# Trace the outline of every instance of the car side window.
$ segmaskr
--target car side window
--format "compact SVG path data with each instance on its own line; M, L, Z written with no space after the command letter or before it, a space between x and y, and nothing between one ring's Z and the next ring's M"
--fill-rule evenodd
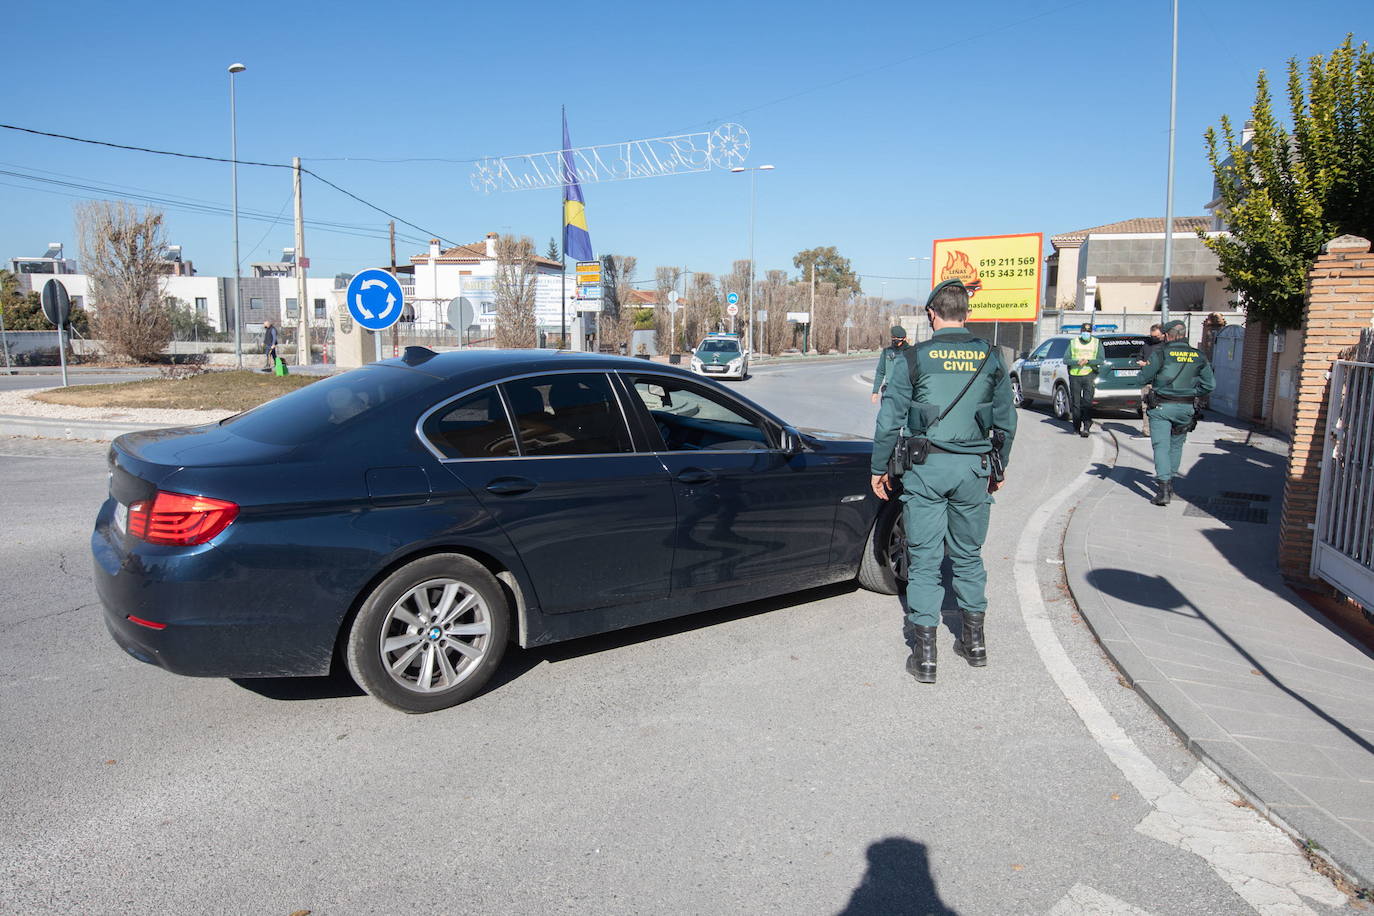
M518 454L515 437L504 407L494 387L489 387L435 411L425 422L423 432L429 442L447 458L483 458L512 457Z
M1045 341L1027 358L1030 360L1039 360L1044 358L1049 348L1052 341Z
M600 373L568 373L513 380L501 385L510 406L524 456L590 455L630 452L632 447L628 429L608 377Z
M1067 351L1069 342L1066 338L1058 338L1049 342L1049 349L1044 358L1047 359L1061 359Z
M704 387L684 380L659 376L640 376L629 379L633 390L645 407L661 440L661 449L669 451L716 450L766 450L773 447L767 425L761 418L746 414L726 399Z

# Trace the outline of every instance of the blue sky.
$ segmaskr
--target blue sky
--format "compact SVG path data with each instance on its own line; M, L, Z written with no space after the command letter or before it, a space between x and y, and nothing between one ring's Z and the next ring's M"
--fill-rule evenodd
M774 164L758 181L757 254L760 269L792 269L791 256L803 247L836 244L864 276L865 291L897 298L929 288L927 263L933 238L1030 232L1051 234L1137 216L1163 215L1168 112L1169 0L1035 0L944 3L409 4L181 3L143 20L110 3L28 4L7 13L9 40L0 62L4 123L128 144L220 156L229 152L228 63L247 64L237 83L239 159L288 163L294 154L326 178L434 233L468 242L494 231L531 235L542 250L559 229L558 191L476 194L463 162L364 162L359 159L470 159L547 150L559 146L559 105L567 106L574 145L590 145L742 123L752 135L751 165ZM1243 121L1261 68L1282 84L1287 58L1327 52L1353 30L1357 40L1374 38L1374 4L1182 0L1176 214L1199 214L1211 191L1201 134L1224 113ZM597 252L636 255L644 278L662 263L721 273L748 251L749 177L719 172L585 186L588 222ZM229 206L229 166L105 149L0 130L0 170ZM0 175L0 258L41 254L47 242L61 240L74 252L73 197L107 196ZM268 218L241 221L242 261L270 260L292 242L289 171L239 167L240 207ZM232 256L229 216L168 209L170 235L203 274L229 274ZM316 276L385 263L386 241L310 230L306 246ZM383 236L387 218L308 180L305 214ZM424 246L402 241L401 260Z

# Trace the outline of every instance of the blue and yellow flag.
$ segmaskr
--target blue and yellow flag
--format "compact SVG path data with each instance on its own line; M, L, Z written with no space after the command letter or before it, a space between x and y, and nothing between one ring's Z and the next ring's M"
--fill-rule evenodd
M563 117L563 147L562 151L564 216L563 247L565 255L579 261L592 261L594 257L586 220L584 202L571 151L571 145L565 111Z

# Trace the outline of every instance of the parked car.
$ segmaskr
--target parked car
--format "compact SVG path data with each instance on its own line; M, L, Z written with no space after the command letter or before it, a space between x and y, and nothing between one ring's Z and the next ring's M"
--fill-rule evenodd
M535 646L855 578L867 588L895 594L901 538L897 500L879 502L868 489L872 441L795 427L742 397L681 369L622 357L547 351L468 350L440 355L414 346L403 356L323 380L214 425L124 434L109 449L110 485L91 538L96 586L111 635L131 656L179 674L244 678L325 674L340 660L364 691L410 713L437 710L473 697L493 674L509 642Z
M749 373L749 353L741 348L739 336L735 334L717 333L707 335L698 346L692 355L691 368L694 372L719 378L732 378L743 380L747 378Z
M1036 402L1047 402L1058 419L1069 420L1069 373L1065 357L1074 334L1059 334L1045 339L1031 352L1014 361L1010 373L1014 401L1020 406L1029 408ZM1102 341L1105 360L1099 371L1093 402L1095 407L1133 411L1139 413L1142 407L1140 387L1136 379L1142 369L1138 364L1148 338L1142 335L1113 333L1101 333L1094 335Z

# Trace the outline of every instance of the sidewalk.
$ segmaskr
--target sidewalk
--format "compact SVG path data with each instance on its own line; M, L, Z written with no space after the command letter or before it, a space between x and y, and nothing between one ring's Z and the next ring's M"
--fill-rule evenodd
M1335 629L1287 587L1278 572L1276 556L1287 443L1253 433L1236 423L1203 422L1189 438L1174 501L1166 508L1151 505L1153 470L1149 440L1131 440L1139 422L1108 421L1104 425L1119 448L1115 466L1106 468L1075 511L1064 542L1065 576L1082 614L1130 683L1174 728L1186 743L1257 807L1300 839L1317 845L1361 887L1374 884L1374 657Z

